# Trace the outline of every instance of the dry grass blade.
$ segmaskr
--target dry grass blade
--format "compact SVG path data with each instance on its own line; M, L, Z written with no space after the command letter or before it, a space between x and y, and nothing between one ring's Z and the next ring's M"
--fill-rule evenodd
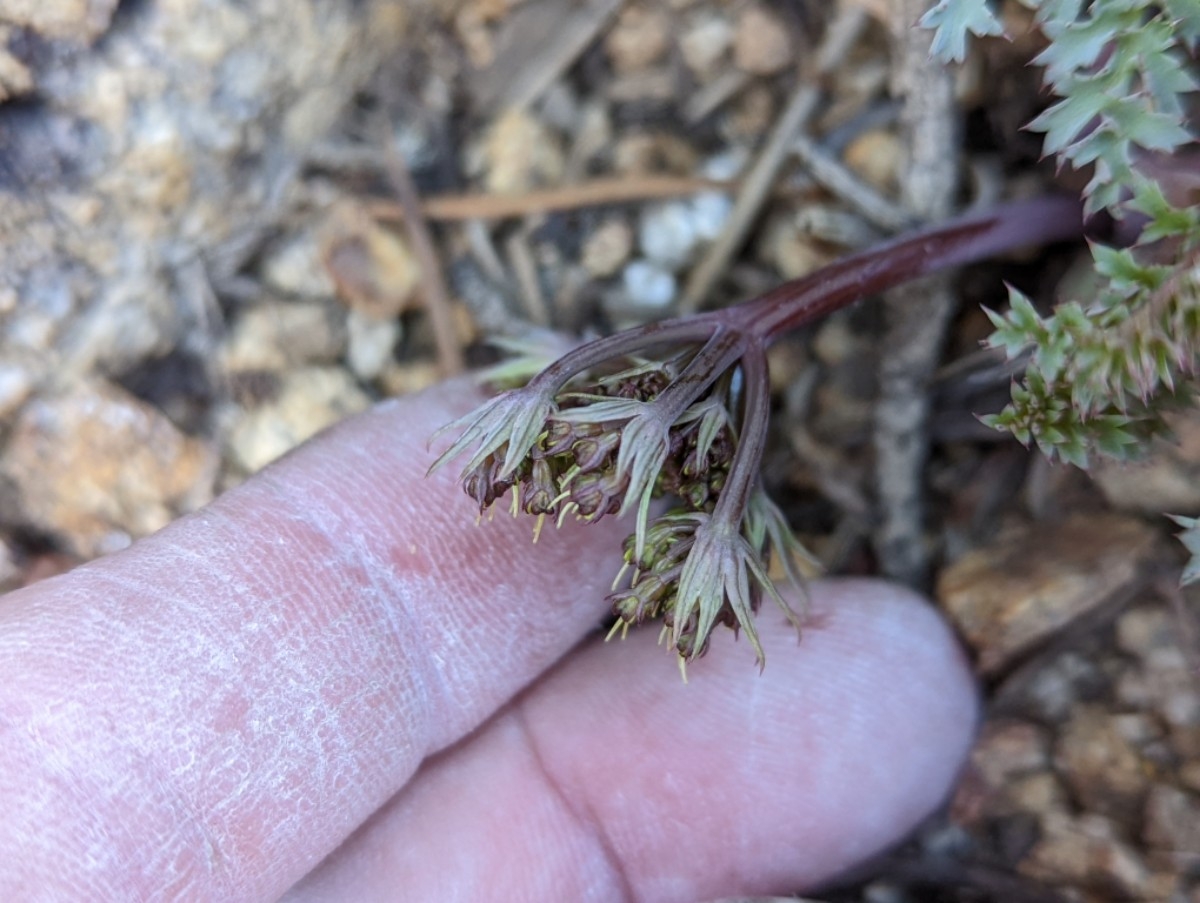
M582 183L512 195L478 193L437 195L423 199L420 207L426 219L438 221L496 220L593 207L684 197L708 191L732 190L737 183L712 179L658 175L629 176L596 178ZM371 211L382 220L395 220L404 215L400 205L388 202L376 202Z

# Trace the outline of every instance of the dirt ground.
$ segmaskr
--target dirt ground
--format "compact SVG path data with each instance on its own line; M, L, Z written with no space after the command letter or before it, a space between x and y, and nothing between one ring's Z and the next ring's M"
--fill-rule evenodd
M921 5L883 0L426 0L261 0L47 0L36 9L0 0L0 583L10 590L118 549L206 502L326 426L383 398L411 392L496 357L488 336L527 337L537 327L590 335L751 296L950 208L1081 186L1083 178L1041 159L1039 137L1021 128L1047 102L1029 60L1041 46L1022 6L1001 4L1013 40L989 40L949 74L923 72L900 13ZM1083 245L1036 250L969 268L921 291L944 295L919 390L930 415L920 434L931 453L909 480L926 501L921 524L878 490L881 365L891 333L880 303L866 302L780 343L771 351L775 408L764 478L805 543L832 573L906 575L924 585L970 647L987 700L987 722L952 801L907 842L826 901L1200 901L1200 611L1195 593L1177 588L1183 554L1163 513L1200 514L1200 420L1182 415L1175 440L1136 466L1099 465L1091 474L1047 462L975 419L1004 405L1013 370L980 344L990 328L981 306L1003 307L1008 281L1042 304L1087 287ZM944 79L944 107L916 112L905 92ZM913 175L922 155L949 174L936 198ZM900 530L900 545L878 541L881 522Z

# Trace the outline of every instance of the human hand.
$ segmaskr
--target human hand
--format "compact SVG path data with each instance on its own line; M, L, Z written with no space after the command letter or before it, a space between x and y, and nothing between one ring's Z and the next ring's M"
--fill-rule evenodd
M681 684L671 655L645 630L608 646L584 637L596 625L623 525L612 521L545 531L535 546L525 519L475 525L472 505L445 472L426 480L428 433L471 402L461 384L383 405L328 432L206 508L125 551L12 594L0 606L0 900L271 900L290 890L289 900L685 900L811 888L894 842L943 799L968 748L978 713L969 673L949 633L928 605L906 592L875 581L818 582L812 587L814 622L799 645L780 614L765 609L759 625L770 664L760 676L747 646L722 633Z

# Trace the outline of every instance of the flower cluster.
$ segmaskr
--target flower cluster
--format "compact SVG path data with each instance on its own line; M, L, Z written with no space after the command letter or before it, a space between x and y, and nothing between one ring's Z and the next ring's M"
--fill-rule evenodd
M761 360L762 348L712 335L707 342L661 361L624 356L572 374L550 390L536 379L526 387L509 390L449 428L463 431L433 467L474 450L462 475L463 487L484 512L508 494L510 510L538 517L538 531L546 517L559 524L568 516L591 523L607 515L635 513L637 527L624 544L625 561L608 600L616 617L613 632L624 634L631 625L657 620L683 663L704 654L712 628L718 623L746 633L761 663L764 656L751 619L766 592L798 627L799 619L766 575L772 554L783 557L785 571L801 586L799 562L808 558L757 482L758 457L753 447L739 460L739 429L732 413L744 405L745 365L734 362L734 352ZM742 498L717 509L735 468ZM661 497L674 499L665 512L650 519L650 502ZM748 426L760 435L766 423L761 409ZM758 385L753 394L765 398L765 386ZM700 367L717 368L697 378ZM765 365L748 368L765 375Z
M500 367L503 378L534 374L527 384L500 393L474 412L442 429L458 435L432 467L465 457L461 482L482 513L508 496L511 510L560 523L569 516L591 523L607 515L633 515L635 529L624 545L625 563L608 597L617 619L614 633L653 619L663 622L663 635L683 664L705 653L714 626L723 624L747 635L761 666L764 654L752 620L764 597L769 597L797 627L801 621L771 581L768 565L776 561L791 581L802 588L802 571L816 568L760 485L759 468L766 441L770 404L766 349L775 338L838 308L912 278L1032 242L1060 240L1079 233L1079 205L1065 199L1043 199L1012 204L927 229L848 258L741 305L640 327L573 348L543 368L519 360ZM651 519L651 508L666 508Z

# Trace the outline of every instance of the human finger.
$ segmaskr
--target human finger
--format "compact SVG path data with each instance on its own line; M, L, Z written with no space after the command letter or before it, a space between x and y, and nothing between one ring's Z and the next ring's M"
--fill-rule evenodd
M594 623L613 567L610 552L622 529L612 522L547 532L533 546L528 522L501 517L483 526L449 471L427 479L426 439L436 427L477 400L466 382L390 403L336 427L206 508L125 551L9 596L0 605L0 837L0 899L275 899L402 786L424 758L461 738L560 656Z
M349 900L599 900L684 901L812 889L897 841L940 803L966 756L977 720L977 699L970 671L951 633L924 599L887 583L858 580L815 583L813 622L799 645L783 618L759 618L769 663L760 677L745 646L722 633L683 685L651 632L638 632L623 644L594 644L579 650L472 738L430 763L399 796L286 898L290 903Z

